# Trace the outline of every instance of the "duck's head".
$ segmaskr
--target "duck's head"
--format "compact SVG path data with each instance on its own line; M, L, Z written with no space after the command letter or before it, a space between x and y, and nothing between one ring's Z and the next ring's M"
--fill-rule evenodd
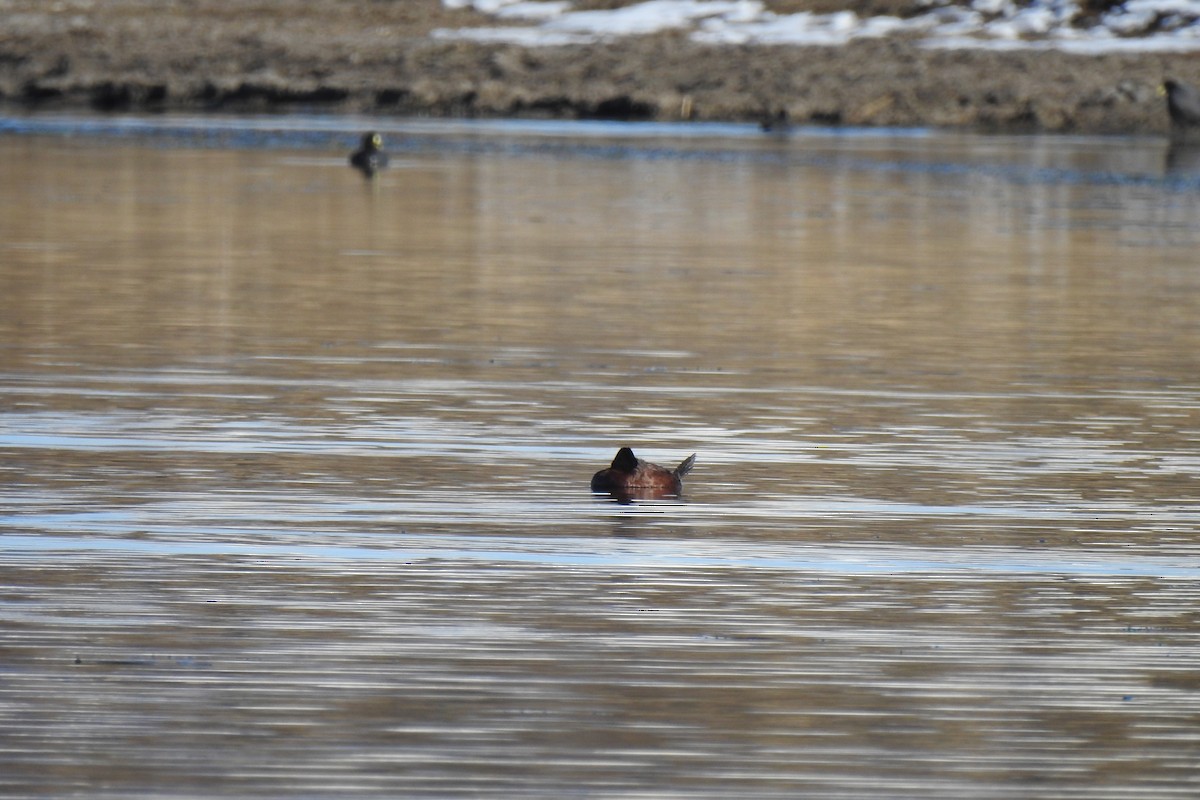
M631 448L627 447L621 447L612 462L611 468L623 472L629 473L635 471L637 467L638 461Z

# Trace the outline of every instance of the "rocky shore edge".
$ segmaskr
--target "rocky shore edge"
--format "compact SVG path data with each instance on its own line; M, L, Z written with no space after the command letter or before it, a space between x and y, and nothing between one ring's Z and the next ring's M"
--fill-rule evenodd
M906 38L863 40L836 47L703 45L673 34L633 37L602 44L536 47L435 39L426 26L384 25L367 13L375 3L344 3L345 18L334 26L316 15L307 20L162 15L138 21L115 14L48 15L41 26L32 16L0 29L0 107L11 113L37 111L167 112L307 112L410 116L753 121L783 113L795 124L952 128L1007 132L1167 134L1168 116L1158 88L1167 76L1200 85L1200 54L1134 53L1086 56L1032 49L1002 51L928 48ZM298 15L303 5L279 4Z

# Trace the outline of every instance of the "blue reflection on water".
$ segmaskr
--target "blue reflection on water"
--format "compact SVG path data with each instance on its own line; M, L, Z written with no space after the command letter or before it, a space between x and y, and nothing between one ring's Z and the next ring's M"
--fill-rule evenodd
M1150 161L1171 160L1161 140L1149 137L1101 137L1025 136L1016 150L1029 154L1084 149L1095 150L1102 158L1090 168L1040 162L1032 154L1026 162L1001 162L980 156L990 142L1010 142L1015 138L939 132L925 127L908 129L797 126L785 137L764 137L757 125L732 123L520 120L387 119L342 116L293 115L252 117L170 115L149 117L87 117L68 115L0 117L0 135L49 135L130 139L173 146L245 149L326 149L351 147L366 128L383 132L392 153L499 154L520 157L539 156L615 160L715 161L970 177L980 175L1018 184L1156 186L1177 191L1200 191L1200 170L1168 169L1164 175L1125 160L1131 151L1143 150ZM902 157L885 151L888 142L929 141L929 158ZM972 156L958 156L931 143L942 140L981 151ZM868 145L881 145L881 153L863 152Z
M1186 579L1200 579L1200 560L1184 563L1147 558L1113 558L1090 553L1072 556L1048 551L1028 552L990 547L953 549L848 545L806 545L798 547L707 540L702 543L669 539L617 540L603 545L596 538L483 537L403 534L377 546L256 542L143 540L53 536L0 535L0 556L35 554L139 553L163 556L297 557L315 562L342 561L415 562L429 559L497 563L531 563L556 566L593 566L608 569L691 568L817 572L844 575L876 574L926 576L933 574L1035 574Z

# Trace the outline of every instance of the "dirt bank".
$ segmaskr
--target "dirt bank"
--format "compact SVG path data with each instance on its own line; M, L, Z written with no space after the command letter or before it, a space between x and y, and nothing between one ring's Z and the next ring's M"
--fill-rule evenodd
M596 117L600 118L747 120L784 108L793 121L860 125L947 126L1000 130L1126 133L1164 133L1167 116L1155 89L1166 74L1200 85L1200 56L1169 54L1079 56L1037 51L1005 52L926 50L904 39L866 40L839 47L704 46L672 34L624 39L611 44L544 48L434 40L429 35L434 28L493 25L495 21L468 10L448 10L437 0L107 0L0 0L0 108L129 111L205 109L239 111L304 109L402 115Z

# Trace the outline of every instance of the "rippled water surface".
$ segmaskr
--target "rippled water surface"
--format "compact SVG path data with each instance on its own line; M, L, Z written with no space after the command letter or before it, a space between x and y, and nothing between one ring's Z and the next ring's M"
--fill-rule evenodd
M0 123L0 794L9 797L1193 798L1200 785L1200 188L1186 156L1155 140L1048 139L803 131L784 139L733 126L392 123L393 167L369 184L344 164L359 128L345 120L32 119ZM588 492L588 480L623 444L664 465L698 454L682 498L624 504Z

